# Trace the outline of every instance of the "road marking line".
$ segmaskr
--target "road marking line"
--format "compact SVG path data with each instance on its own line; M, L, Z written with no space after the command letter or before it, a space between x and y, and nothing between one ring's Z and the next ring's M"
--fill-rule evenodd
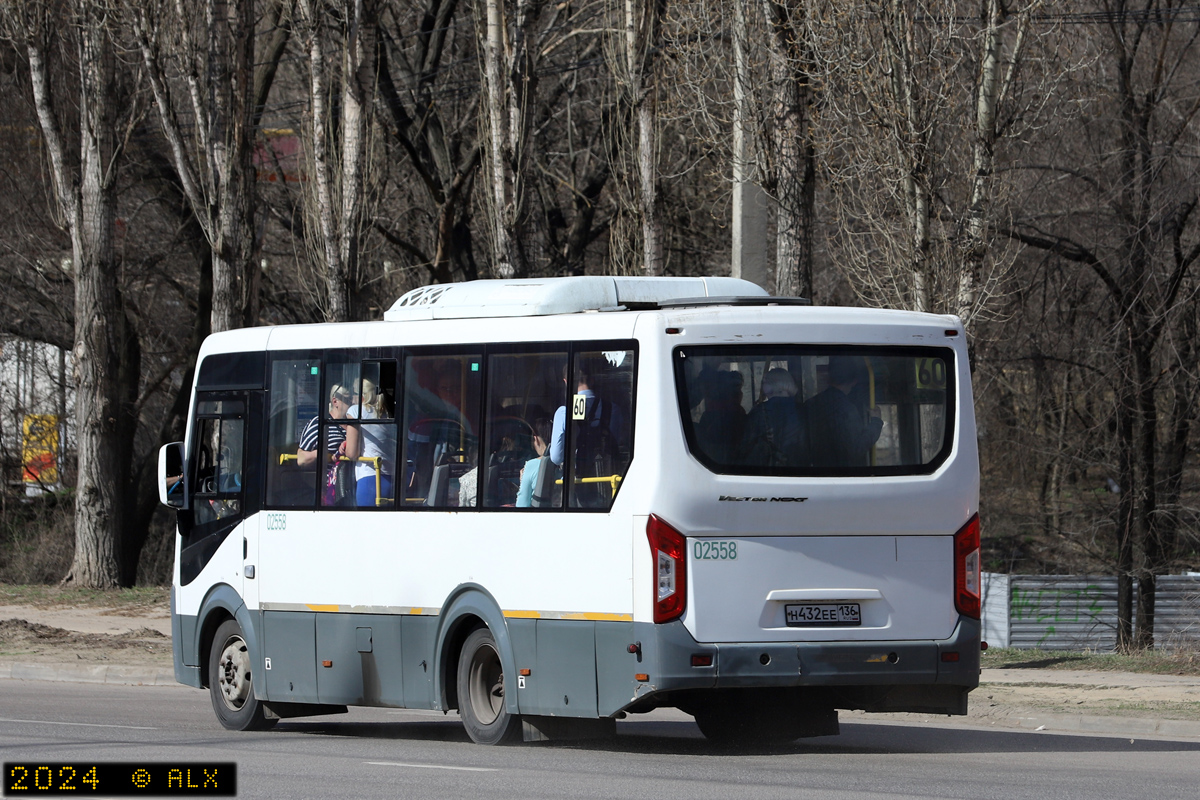
M0 722L74 726L127 729L130 730L157 730L157 727L135 726L131 726L111 724L84 723L55 721L0 718Z
M440 765L388 762L364 762L369 765L407 767L411 768L434 769L475 772L493 772L499 770L492 768L482 768Z

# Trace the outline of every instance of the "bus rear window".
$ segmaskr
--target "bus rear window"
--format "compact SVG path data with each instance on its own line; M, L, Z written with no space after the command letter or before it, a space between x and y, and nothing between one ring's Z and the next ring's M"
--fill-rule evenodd
M675 353L676 384L689 451L709 469L722 474L775 475L897 475L930 473L948 457L952 445L954 354L950 348L817 347L797 346L679 347Z

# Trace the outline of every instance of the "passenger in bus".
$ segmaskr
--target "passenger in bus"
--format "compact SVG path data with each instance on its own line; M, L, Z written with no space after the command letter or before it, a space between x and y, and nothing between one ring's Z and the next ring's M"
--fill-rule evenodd
M346 440L342 447L342 454L355 461L355 471L357 487L356 498L358 507L377 507L377 499L392 498L393 459L396 447L394 424L346 425ZM355 382L356 395L359 402L347 409L345 419L378 420L391 418L392 414L385 397L370 379L364 378ZM360 458L381 458L378 495L376 489L376 471L373 463L356 461Z
M861 357L830 356L828 368L829 387L811 399L804 406L808 422L813 467L858 467L870 465L870 451L881 435L883 424L878 408L866 409L867 403L854 400L858 393L854 390L866 381L866 366Z
M695 427L698 443L702 451L715 462L726 464L735 463L744 436L746 421L746 412L742 405L744 379L742 373L736 370L719 371L706 369L699 377L704 399L704 411Z
M744 434L740 448L742 463L753 466L790 467L806 466L810 461L807 430L794 399L797 392L796 382L785 368L772 368L764 376L761 388L763 400L747 415Z
M533 421L533 435L532 440L536 456L526 461L521 471L520 483L515 503L516 507L532 507L533 492L536 485L543 458L548 450L553 430L553 422L550 418L542 416Z
M478 445L472 436L467 440L462 458L462 462L466 467L457 481L458 486L457 503L450 503L459 507L473 508L477 505L478 491Z
M617 403L599 398L590 385L600 372L599 364L588 359L583 359L578 362L577 370L578 376L575 395L584 397L584 426L592 429L597 436L591 438L610 438L618 442L628 439L623 412ZM559 407L554 414L549 453L551 462L557 466L562 466L565 456L565 445L568 409L565 405ZM568 382L564 367L563 381Z
M341 486L339 491L339 480L344 484L352 471L340 465L336 458L346 437L344 426L334 424L327 426L326 451L328 456L324 461L323 476L325 480L323 492L323 505L335 505L339 499L347 496L346 486ZM297 464L300 469L309 469L317 466L321 415L317 414L311 419L302 432L297 453ZM351 401L351 391L343 385L335 384L331 389L328 406L329 417L336 420L344 419Z

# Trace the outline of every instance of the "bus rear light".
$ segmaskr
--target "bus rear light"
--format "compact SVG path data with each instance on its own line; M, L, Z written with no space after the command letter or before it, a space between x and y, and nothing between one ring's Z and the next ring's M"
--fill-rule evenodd
M944 662L951 663L958 662L960 657L958 652L954 651L941 652L941 661Z
M654 623L664 623L677 619L683 615L686 605L686 540L684 536L653 513L647 522L647 534L655 567L655 579L653 617Z
M980 524L978 514L975 514L954 537L954 578L955 608L962 615L975 619L981 619Z
M691 657L691 666L696 667L711 667L713 663L713 658L712 654L693 654Z

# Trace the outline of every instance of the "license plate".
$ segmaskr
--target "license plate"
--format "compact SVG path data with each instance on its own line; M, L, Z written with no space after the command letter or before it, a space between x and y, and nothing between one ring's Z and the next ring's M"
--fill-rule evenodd
M785 606L786 622L788 626L799 627L832 626L856 626L861 624L860 603L811 603L809 604L790 604Z

